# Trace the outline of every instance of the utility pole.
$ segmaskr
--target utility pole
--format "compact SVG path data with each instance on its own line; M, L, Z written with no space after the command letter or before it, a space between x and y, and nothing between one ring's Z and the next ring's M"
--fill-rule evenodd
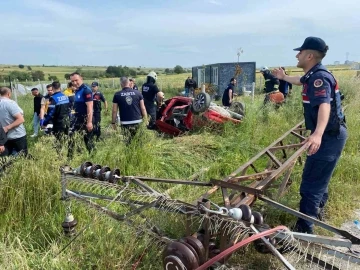
M240 56L243 52L242 48L241 47L237 49L238 62L239 64L239 60Z

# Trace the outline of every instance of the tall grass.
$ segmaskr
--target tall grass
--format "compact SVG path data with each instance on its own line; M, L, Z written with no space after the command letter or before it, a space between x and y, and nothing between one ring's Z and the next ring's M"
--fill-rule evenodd
M65 211L60 192L60 179L59 166L70 163L66 160L66 146L63 147L63 155L58 156L53 146L53 138L43 136L36 139L29 139L31 153L35 159L19 159L1 176L0 185L0 269L132 269L133 264L140 261L137 269L162 269L161 256L162 249L154 246L151 237L136 235L136 228L115 221L91 211L82 205L73 203L72 210L79 223L77 230L87 228L80 237L59 255L59 251L68 243L69 239L63 236L61 225ZM97 150L90 156L85 150L75 156L70 165L74 167L87 160L113 168L118 166L123 174L185 179L205 168L209 170L200 175L200 180L205 181L211 178L220 179L230 173L297 123L302 119L302 107L300 97L300 88L296 87L288 103L278 109L268 108L265 112L261 109L263 96L257 96L253 103L250 97L237 97L246 103L246 119L239 125L227 124L215 130L204 128L176 138L168 138L143 128L138 137L130 146L126 146L117 132L103 129L105 141L97 143ZM339 78L342 91L346 94L345 103L349 105L346 110L347 123L350 135L344 151L330 184L330 198L327 210L328 222L337 226L350 217L354 208L358 207L357 197L360 191L359 181L360 177L360 138L358 110L360 106L359 80L352 77L343 77ZM184 233L184 219L180 216L161 213L149 209L147 213L156 225L172 238L180 238ZM289 192L281 201L296 209L299 201L298 189L302 168L300 164L294 168L292 177L293 183ZM170 193L172 197L191 202L202 194L206 188L180 186L173 189ZM271 224L291 224L295 219L281 212L271 209L266 221ZM31 98L25 97L19 100L19 104L25 109L26 128L30 134L32 110ZM256 261L247 262L249 268L270 269L266 261L270 258L255 254ZM167 190L171 185L160 184L152 186L162 191ZM114 90L106 90L106 95L110 104ZM110 116L103 115L103 128L107 126ZM182 89L180 85L171 95L175 94ZM80 138L77 142L84 150L83 143Z

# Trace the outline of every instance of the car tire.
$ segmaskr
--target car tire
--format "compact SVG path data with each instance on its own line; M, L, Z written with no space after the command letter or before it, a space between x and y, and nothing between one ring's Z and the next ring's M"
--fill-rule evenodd
M206 93L199 93L194 99L192 103L191 108L192 112L196 113L200 113L204 112L209 108L211 101L211 97Z
M229 108L229 110L235 113L239 114L243 116L245 116L245 107L244 103L240 102L233 102Z

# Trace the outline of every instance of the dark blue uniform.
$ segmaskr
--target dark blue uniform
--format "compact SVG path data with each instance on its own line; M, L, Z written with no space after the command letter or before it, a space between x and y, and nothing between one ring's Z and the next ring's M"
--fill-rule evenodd
M102 111L101 103L106 101L102 93L98 91L97 91L93 93L93 115L94 121L93 119L94 125L94 133L97 137L98 140L101 134L101 129L100 125L101 119L101 109Z
M140 101L144 99L141 93L137 90L129 88L125 88L120 91L116 92L113 98L113 103L116 103L118 105L120 117L120 124L123 129L127 134L128 139L128 143L130 142L132 137L135 135L139 125L143 121L142 119L143 117L141 112Z
M345 124L345 118L342 112L340 94L337 82L330 72L321 64L317 64L306 74L301 79L303 86L302 95L306 128L313 133L316 129L319 106L324 103L330 104L331 108L330 117L327 126L323 135L320 147L315 154L308 156L304 167L300 189L301 200L300 203L300 212L316 218L322 210L328 199L328 186L330 179L344 147L347 137L347 132ZM300 218L296 225L296 229L301 232L313 233L313 224Z
M157 94L159 91L158 87L153 83L146 83L142 85L142 93L147 113L150 117L149 124L149 128L155 128L156 114L156 102L155 104Z
M227 106L227 107L231 106L231 103L229 101L229 91L232 90L232 98L233 100L234 92L234 84L230 83L224 91L222 98L222 102L223 106Z
M93 100L92 91L87 85L83 84L75 91L74 106L75 115L73 119L72 128L72 132L78 132L82 131L85 132L84 139L85 144L88 151L91 152L94 147L93 140L93 134L94 134L93 130L89 132L86 127L87 121L87 107L86 102L92 102ZM72 138L72 143L69 149L69 156L72 157L73 151L74 142Z
M69 128L69 117L70 109L69 107L70 105L68 97L66 96L61 92L55 92L49 99L50 103L48 107L48 112L44 120L44 124L43 125L45 126L51 122L53 123L53 131L54 133L61 132L67 133L67 132Z
M87 114L87 107L86 102L93 101L92 92L92 91L87 85L83 84L79 87L79 89L75 91L74 106L76 123L80 125L86 124Z
M284 98L286 98L289 92L289 88L291 91L292 87L292 84L283 80L279 80L280 84L279 85L279 90L282 94L283 92Z
M56 139L57 139L56 146L57 151L59 152L63 144L63 140L65 139L68 134L70 125L70 105L69 98L61 92L55 92L49 99L50 103L48 107L48 112L44 120L44 124L45 126L51 122L53 123L52 131Z

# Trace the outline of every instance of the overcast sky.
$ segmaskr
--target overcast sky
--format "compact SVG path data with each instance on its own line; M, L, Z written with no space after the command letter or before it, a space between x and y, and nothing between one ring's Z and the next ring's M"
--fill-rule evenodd
M173 67L178 64L185 67L222 62L237 62L237 50L240 46L244 50L239 61L255 61L258 66L297 65L293 48L299 47L307 36L318 36L323 38L329 46L329 51L323 63L332 65L334 61L345 62L348 51L350 60L360 61L360 0L328 0L324 1L308 0L295 1L273 0L167 0L133 0L129 1L113 0L79 0L75 1L65 0L1 0L0 9L0 64L88 65L118 65L154 67Z

